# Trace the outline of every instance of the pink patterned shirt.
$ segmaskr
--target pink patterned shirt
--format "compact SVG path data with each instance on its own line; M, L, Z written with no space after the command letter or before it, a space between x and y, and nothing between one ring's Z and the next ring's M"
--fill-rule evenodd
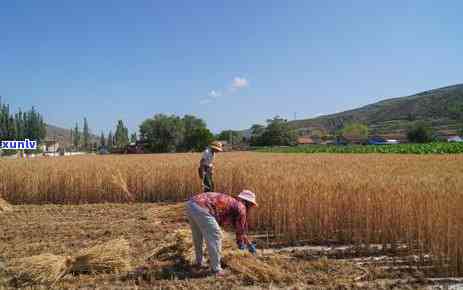
M191 199L200 206L208 210L213 215L220 226L227 225L231 225L235 227L236 231L236 240L238 244L242 244L249 245L250 243L247 236L248 225L247 220L247 211L245 205L238 200L227 194L211 192L196 194Z

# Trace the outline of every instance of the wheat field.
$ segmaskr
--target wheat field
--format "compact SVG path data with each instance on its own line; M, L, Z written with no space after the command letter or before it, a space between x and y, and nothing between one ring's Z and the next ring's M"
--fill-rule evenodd
M258 195L259 208L252 214L251 226L254 231L269 233L278 239L289 242L304 240L315 242L334 240L344 243L363 244L400 244L419 249L421 253L430 253L441 263L449 275L463 274L463 155L431 155L427 156L407 155L341 155L319 154L310 155L257 153L246 152L242 153L226 153L218 155L215 166L216 191L231 193L236 193L245 188L255 191ZM0 196L14 204L40 204L45 203L68 204L114 202L127 202L127 193L134 193L137 202L182 201L202 189L197 174L198 154L160 154L158 155L82 156L27 160L0 160Z

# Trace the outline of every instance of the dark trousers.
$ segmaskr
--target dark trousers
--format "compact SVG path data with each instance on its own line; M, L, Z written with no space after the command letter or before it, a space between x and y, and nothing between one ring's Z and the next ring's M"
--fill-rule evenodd
M202 166L198 168L200 178L201 178L202 183L204 192L213 192L214 190L213 174L211 169L209 167L205 166Z

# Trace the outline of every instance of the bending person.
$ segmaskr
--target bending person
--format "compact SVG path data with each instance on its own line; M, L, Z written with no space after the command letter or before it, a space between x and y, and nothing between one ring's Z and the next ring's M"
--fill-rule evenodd
M186 212L191 228L195 251L196 261L195 265L199 267L203 266L203 241L206 240L207 249L212 271L218 276L224 275L221 265L222 232L220 227L226 224L234 226L236 231L236 241L239 249L243 250L247 248L253 255L256 251L255 244L251 243L247 236L248 224L247 219L250 209L257 206L255 194L248 190L244 190L235 198L227 194L210 192L203 193L193 196L187 203L186 208Z

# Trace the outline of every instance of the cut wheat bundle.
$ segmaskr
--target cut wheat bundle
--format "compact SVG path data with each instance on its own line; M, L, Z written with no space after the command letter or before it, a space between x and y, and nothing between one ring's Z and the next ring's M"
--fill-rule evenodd
M72 266L71 272L80 273L111 272L125 272L130 270L130 261L129 244L127 240L120 238L82 250L75 258L75 261Z
M37 284L52 285L67 274L70 270L74 261L70 256L59 256L51 254L43 254L30 257L22 258L14 260L9 265L7 270L12 278L10 282L14 287L22 287Z
M151 261L173 261L177 260L179 262L189 263L193 257L193 246L191 237L191 232L186 229L180 229L167 236L165 240L152 252L146 260Z
M266 283L270 283L274 282L276 283L288 280L290 276L283 272L277 267L266 263L260 260L253 255L248 252L242 251L226 251L222 259L222 263L233 272L242 275L246 280L255 282Z
M113 272L118 273L130 271L129 243L124 239L120 238L82 250L81 252L74 257L49 254L45 254L12 260L7 267L8 275L13 278L9 282L16 287L35 284L52 285L56 283L68 273L84 274L101 272L108 273Z
M288 275L282 272L279 268L261 261L258 257L247 252L237 250L232 235L228 233L223 233L223 239L222 264L233 272L242 276L247 280L255 282L271 282L278 283L287 279ZM167 237L165 241L148 257L147 261L156 266L165 265L171 266L175 263L180 263L189 264L194 259L193 246L191 237L191 233L189 229L179 229ZM169 261L173 263L164 263ZM157 269L159 272L163 269Z

